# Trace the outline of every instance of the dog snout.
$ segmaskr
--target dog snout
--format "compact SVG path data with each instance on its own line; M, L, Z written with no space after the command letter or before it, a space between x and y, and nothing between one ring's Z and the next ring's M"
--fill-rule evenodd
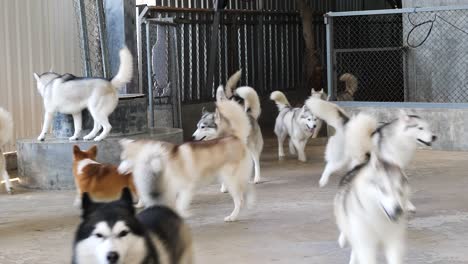
M437 136L433 135L432 137L432 141L436 141L437 140Z
M119 254L117 253L118 252L112 251L108 253L106 259L107 257L108 263L113 264L117 263L119 259Z
M314 123L313 128L316 128L316 125Z

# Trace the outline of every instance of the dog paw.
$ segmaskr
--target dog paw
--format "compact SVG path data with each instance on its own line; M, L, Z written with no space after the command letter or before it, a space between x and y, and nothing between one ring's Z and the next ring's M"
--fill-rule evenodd
M321 178L319 181L319 187L321 187L321 188L327 185L328 181L329 180L325 179Z
M92 135L87 135L83 137L83 140L90 140L94 138Z
M78 137L77 136L73 136L69 138L69 141L74 141L78 140Z
M285 159L285 155L279 155L278 158L278 160L284 160Z
M97 142L101 141L105 138L97 137L93 139L95 140L93 141Z
M7 192L9 195L13 195L14 193L14 189L13 188L9 188L8 190L7 188Z
M416 208L411 202L407 205L406 210L411 213L416 213Z
M81 206L81 198L76 198L73 203L73 206L77 208L80 208Z
M305 162L303 163L307 162L307 159L305 158L299 158L297 159L301 162Z
M224 184L222 184L220 190L221 193L227 193L227 189Z
M261 180L259 176L258 178L255 178L253 182L255 184L260 183Z
M183 218L188 218L192 216L192 213L189 211L183 211L178 214Z
M39 141L44 141L45 139L45 135L42 135L42 134L36 139Z
M225 217L224 220L226 222L233 222L237 220L237 218L233 216L230 215L230 216Z

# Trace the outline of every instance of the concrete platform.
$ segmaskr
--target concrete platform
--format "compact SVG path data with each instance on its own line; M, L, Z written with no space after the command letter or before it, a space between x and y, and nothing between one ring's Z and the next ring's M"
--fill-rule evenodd
M338 179L333 179L329 186L322 189L318 188L318 180L323 167L323 147L310 145L307 149L309 160L305 165L292 158L279 162L277 158L276 140L268 137L262 159L263 183L256 185L257 203L255 207L241 213L240 221L227 224L221 220L232 210L232 202L228 195L219 193L217 183L199 190L192 205L193 216L188 220L194 235L196 263L211 264L253 264L274 263L297 264L342 264L348 262L349 249L340 249L336 243L337 231L333 218L332 201L335 194ZM410 219L409 238L405 263L418 264L457 264L468 263L468 205L467 178L468 162L468 152L448 152L423 150L418 152L417 158L407 171L414 191L413 201L419 211ZM71 191L22 191L12 196L4 195L4 189L0 187L0 264L25 263L45 264L70 262L72 239L75 228L79 221L79 211L71 206L75 193Z
M17 141L18 176L20 177L22 185L29 188L61 190L66 189L74 189L74 180L72 172L72 149L74 144L79 145L81 149L87 149L96 144L98 147L98 161L104 163L118 164L120 161L120 155L121 149L118 141L123 138L111 136L100 142L78 140L71 142L66 139L47 139L42 142L32 139L23 139ZM126 136L126 138L139 139L148 139L166 141L180 144L183 140L183 133L181 129L173 128L155 128L146 133L134 135Z

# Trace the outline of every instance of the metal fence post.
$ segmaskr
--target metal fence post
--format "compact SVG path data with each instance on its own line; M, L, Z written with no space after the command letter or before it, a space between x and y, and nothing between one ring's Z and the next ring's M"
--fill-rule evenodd
M147 74L148 90L148 94L149 106L148 104L150 115L150 128L154 128L155 126L154 118L153 103L153 89L152 78L151 61L150 32L150 22L146 20L145 19L146 27L146 48Z
M78 1L79 15L79 23L81 38L82 43L81 43L83 51L83 59L84 75L87 77L91 77L91 70L90 61L88 37L86 18L86 14L84 0L80 0Z
M110 71L108 55L107 37L105 23L105 17L103 4L103 0L96 0L97 15L99 35L100 39L101 53L102 60L103 74L104 78L110 78Z
M334 62L333 55L333 21L332 17L328 16L328 14L327 13L324 17L324 21L326 25L326 46L327 54L326 52L327 66L327 83L328 93L330 97L330 98L334 99L335 98L334 89L334 80L333 76L334 66L333 60Z
M264 63L263 65L264 58L263 53L264 55L264 37L263 33L264 21L264 16L259 14L256 28L257 38L256 40L257 44L257 59L256 68L258 69L258 73L256 74L257 78L258 86L258 90L259 88L264 94L266 89L265 89L263 80L264 78ZM258 6L259 10L263 11L263 0L259 0L258 2Z

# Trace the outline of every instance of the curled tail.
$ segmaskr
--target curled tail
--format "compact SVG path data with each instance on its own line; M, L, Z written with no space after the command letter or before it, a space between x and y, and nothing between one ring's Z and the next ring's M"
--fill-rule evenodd
M348 93L349 93L352 97L357 90L358 86L358 81L356 77L352 74L350 73L346 73L340 76L340 81L345 82L346 87L345 91Z
M271 93L270 98L272 100L276 103L277 106L279 111L282 111L284 108L291 107L291 106L285 95L281 92L279 91L275 91Z
M378 127L378 123L376 119L372 116L368 114L364 113L359 113L359 114L351 118L347 125L345 133L345 138L348 139L345 143L346 156L351 159L350 160L353 166L354 165L365 163L368 159L373 151L374 147L372 136L374 132Z
M10 113L4 109L0 107L0 148L13 138L13 122L12 117ZM1 152L0 155L2 154Z
M242 69L239 70L231 76L230 77L227 82L225 88L225 93L227 97L227 98L231 98L233 95L233 91L234 91L236 86L240 79L242 74Z
M261 110L259 98L257 93L252 87L244 86L240 87L235 90L235 94L240 97L244 100L244 110L255 119L257 120L261 113Z
M251 128L249 119L247 115L242 108L237 102L229 100L224 100L216 103L217 109L220 116L228 121L228 128L219 125L219 129L225 131L217 131L222 135L230 135L236 137L240 139L245 143L247 143L247 138L250 132Z
M308 107L312 114L325 121L329 125L335 128L335 130L343 130L344 126L349 120L349 118L345 111L333 103L317 98L311 96L306 101L305 105Z
M120 50L119 54L120 60L120 65L117 74L111 79L111 83L113 87L118 88L116 89L120 88L131 81L133 74L133 57L128 48L126 47L125 47Z

